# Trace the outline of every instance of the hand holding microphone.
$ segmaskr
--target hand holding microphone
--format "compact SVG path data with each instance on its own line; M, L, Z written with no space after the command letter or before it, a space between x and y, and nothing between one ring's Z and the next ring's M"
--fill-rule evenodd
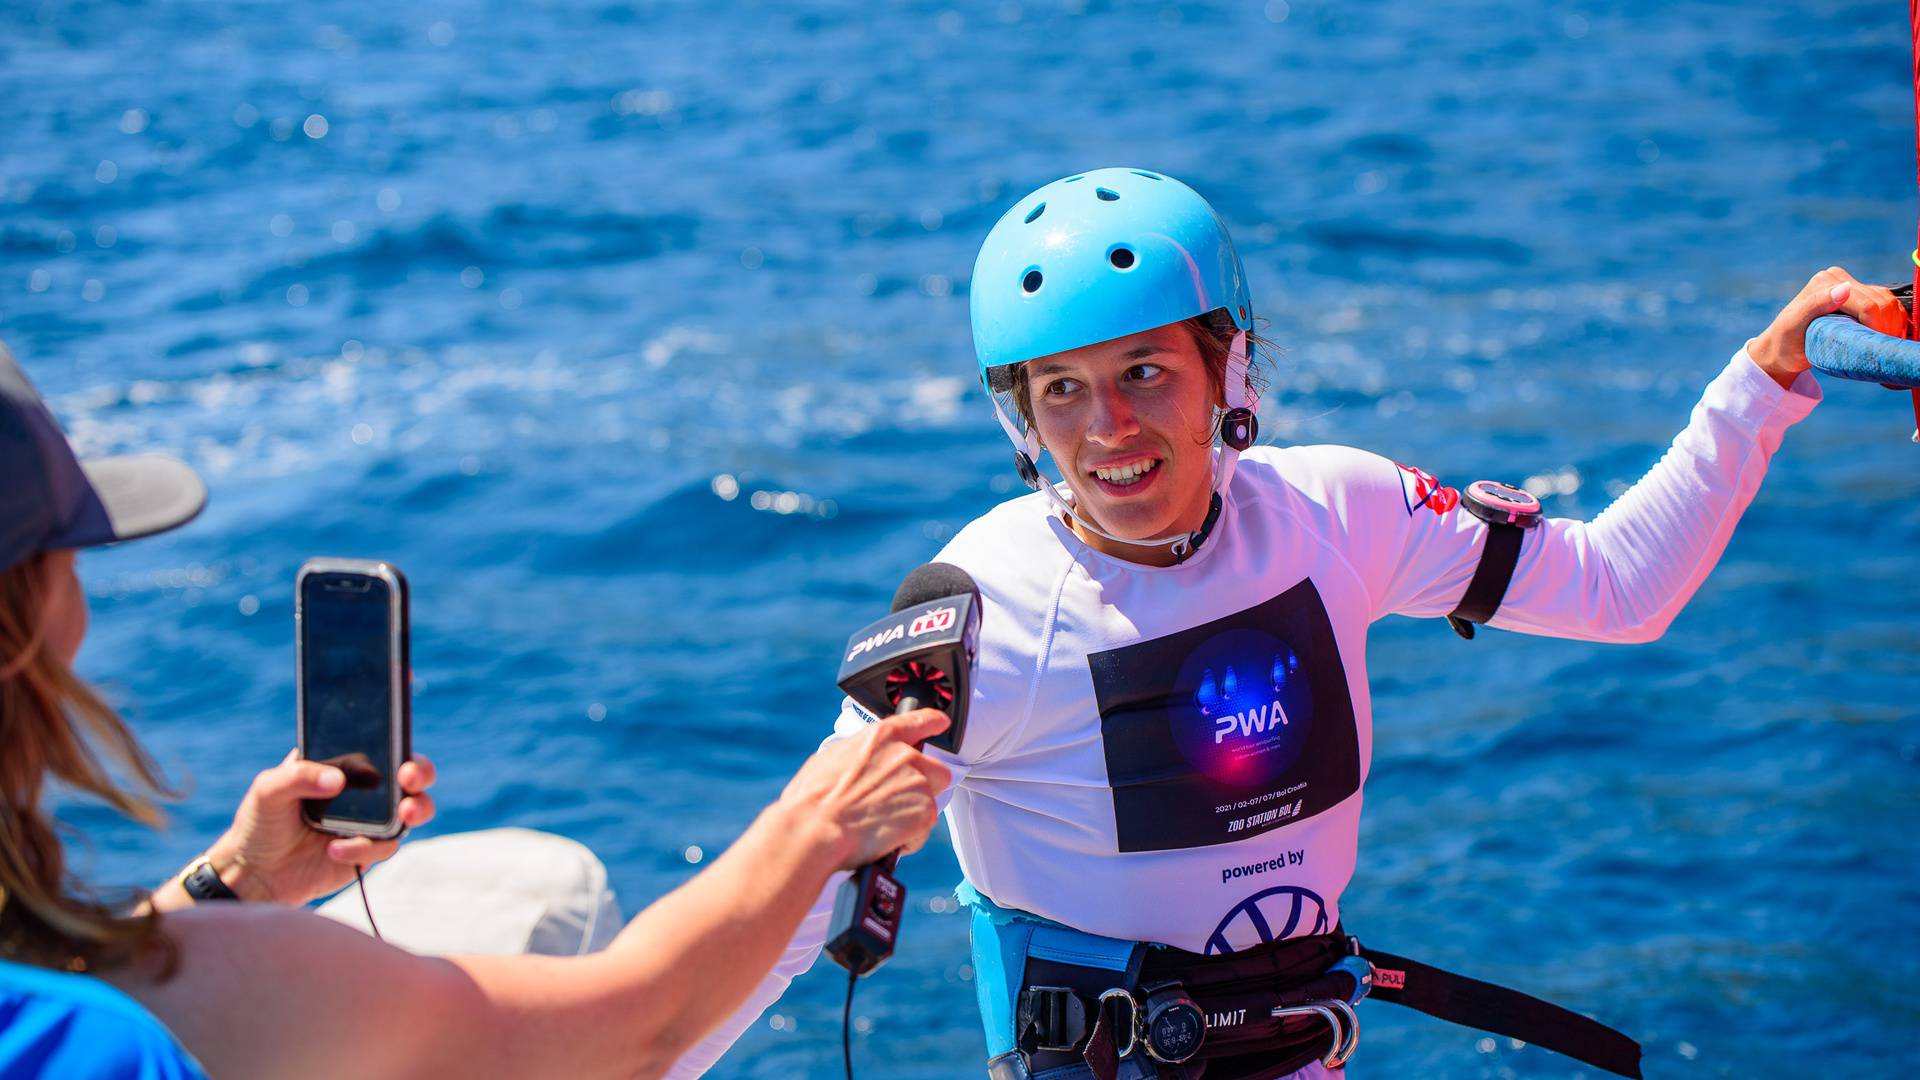
M884 743L892 733L913 734L914 756L921 741L957 753L964 730L974 655L977 650L981 603L977 587L966 572L947 564L931 563L914 570L895 593L892 614L853 635L839 674L838 684L858 706L883 719L870 726L863 738ZM864 864L842 885L828 929L826 952L856 977L870 971L891 955L904 909L906 890L892 875L900 852L889 851ZM952 726L922 729L911 718L928 714L926 705L945 710Z
M788 784L780 801L810 809L809 819L820 821L836 832L832 842L842 853L837 868L851 871L897 850L908 852L919 850L938 817L935 797L951 782L950 769L915 749L919 743L949 729L948 716L930 707L891 717L870 725L857 736L830 742L810 758Z

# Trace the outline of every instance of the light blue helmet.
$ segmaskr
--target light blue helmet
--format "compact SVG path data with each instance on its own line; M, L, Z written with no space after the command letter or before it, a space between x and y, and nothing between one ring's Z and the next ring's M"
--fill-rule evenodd
M1167 543L1178 560L1200 548L1216 523L1239 455L1257 437L1256 399L1247 376L1253 319L1243 265L1219 216L1196 192L1171 178L1145 170L1111 168L1071 176L1044 186L1021 200L995 224L978 254L970 287L972 327L981 378L992 394L996 416L1013 445L1020 477L1086 529L1119 543L1149 546ZM1007 400L1016 364L1224 310L1237 329L1227 362L1216 435L1220 442L1209 512L1197 531L1149 539L1116 537L1081 515L1054 485L1044 482L1036 464L1043 449L1034 431L1017 421Z
M972 331L982 379L993 369L1143 331L1224 309L1241 331L1252 330L1252 310L1243 267L1220 216L1196 192L1172 178L1146 170L1111 168L1071 176L1044 186L1016 203L991 230L976 260L970 287Z

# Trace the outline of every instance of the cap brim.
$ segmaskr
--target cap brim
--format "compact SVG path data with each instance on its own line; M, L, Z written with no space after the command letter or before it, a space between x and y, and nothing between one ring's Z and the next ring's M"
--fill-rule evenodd
M173 529L195 518L206 504L207 489L197 474L184 462L161 455L131 455L83 461L81 465L105 512L106 526L73 530L92 534L61 537L66 543L50 543L48 547L78 547L136 539Z

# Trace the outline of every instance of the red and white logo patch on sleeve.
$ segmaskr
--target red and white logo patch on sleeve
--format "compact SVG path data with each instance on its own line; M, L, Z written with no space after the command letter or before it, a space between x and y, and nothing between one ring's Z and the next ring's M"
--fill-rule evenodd
M1456 488L1442 486L1433 475L1415 467L1396 463L1409 517L1423 506L1438 514L1444 514L1456 508L1459 503L1459 494Z

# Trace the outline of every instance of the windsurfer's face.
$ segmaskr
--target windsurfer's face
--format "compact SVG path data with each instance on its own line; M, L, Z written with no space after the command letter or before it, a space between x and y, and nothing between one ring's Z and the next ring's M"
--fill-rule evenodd
M1026 364L1035 431L1075 496L1076 509L1105 531L1129 540L1145 540L1192 531L1202 525L1211 497L1213 417L1218 398L1214 380L1188 328L1175 324L1037 359ZM1167 546L1148 548L1116 543L1075 528L1092 547L1143 564L1172 562Z

